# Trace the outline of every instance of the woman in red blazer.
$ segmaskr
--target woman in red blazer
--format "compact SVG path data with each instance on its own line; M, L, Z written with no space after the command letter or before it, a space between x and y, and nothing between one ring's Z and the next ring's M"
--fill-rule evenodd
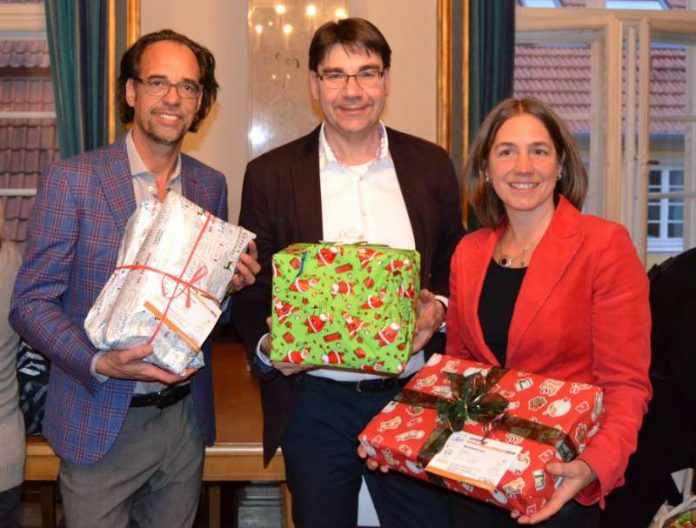
M454 514L459 526L496 527L543 522L545 527L599 527L599 506L603 506L605 495L622 482L629 455L635 450L637 434L652 391L648 380L650 326L647 278L626 230L618 224L580 213L587 189L587 174L571 134L551 109L537 99L508 99L497 106L482 124L471 151L466 172L472 190L471 201L483 228L463 238L452 259L447 327L447 353L513 369L542 374L552 378L595 384L604 390L605 415L599 432L578 459L568 463L549 463L547 471L564 479L544 508L530 516L507 512L463 497L455 499Z

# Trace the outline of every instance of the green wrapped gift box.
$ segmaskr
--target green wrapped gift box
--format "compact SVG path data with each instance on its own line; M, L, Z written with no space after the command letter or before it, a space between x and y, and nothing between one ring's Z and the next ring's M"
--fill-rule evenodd
M400 374L410 357L415 324L415 303L420 290L420 254L414 250L395 249L384 246L364 244L346 245L326 243L314 244L298 243L291 246L273 256L272 345L271 359L275 361L358 370L388 374Z

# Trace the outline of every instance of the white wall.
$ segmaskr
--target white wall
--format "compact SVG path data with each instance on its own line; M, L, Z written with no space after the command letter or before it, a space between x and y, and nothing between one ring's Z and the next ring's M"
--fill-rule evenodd
M230 194L230 220L238 218L242 179L248 155L247 130L249 120L247 48L247 2L240 0L142 0L141 5L141 34L169 27L180 32L208 47L217 59L216 75L221 87L218 102L197 134L189 134L184 145L184 151L223 172L227 177ZM392 48L392 90L384 120L391 126L433 141L436 137L436 40L437 30L436 8L437 0L346 0L348 14L369 19L384 33Z
M247 137L248 111L247 68L247 3L239 0L144 0L140 2L141 8L141 35L167 27L184 34L209 48L216 57L216 77L221 87L217 103L196 134L189 134L185 141L183 150L189 154L223 172L227 178L230 196L230 219L234 222L238 218L242 181L248 153Z
M384 119L389 126L424 138L436 142L437 34L437 0L346 0L346 5L349 15L365 18L374 23L385 36L392 49L392 89Z

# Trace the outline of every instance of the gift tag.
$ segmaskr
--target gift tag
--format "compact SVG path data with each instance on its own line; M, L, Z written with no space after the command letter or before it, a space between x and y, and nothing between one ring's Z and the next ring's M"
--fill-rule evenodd
M435 455L425 469L431 473L463 482L491 491L496 487L505 473L510 467L522 449L522 446L501 442L461 431L454 433L450 436L441 451Z

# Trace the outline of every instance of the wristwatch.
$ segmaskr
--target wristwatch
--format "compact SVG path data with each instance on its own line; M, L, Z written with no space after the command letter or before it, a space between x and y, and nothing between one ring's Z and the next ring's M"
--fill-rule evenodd
M440 297L436 297L436 301L440 303L442 305L444 312L445 317L444 317L442 322L439 326L437 330L437 332L442 333L446 333L446 316L448 308L448 304L447 303L444 299Z

